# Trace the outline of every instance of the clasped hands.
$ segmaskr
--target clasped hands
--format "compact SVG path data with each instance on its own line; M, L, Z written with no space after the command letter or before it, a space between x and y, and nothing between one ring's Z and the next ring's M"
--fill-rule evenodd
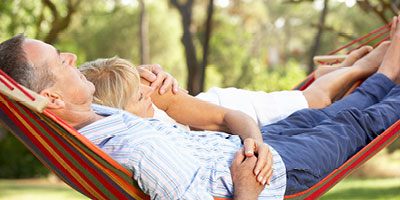
M272 166L273 162L273 158L272 154L268 145L259 140L255 140L251 138L244 139L244 147L236 153L231 165L231 173L234 186L234 197L244 197L247 199L256 199L257 197L265 187L265 184L269 185L273 170Z
M232 181L233 179L235 197L242 197L246 199L255 199L261 192L264 188L265 184L269 185L273 170L272 166L273 162L273 157L271 152L269 146L261 141L250 138L246 138L244 141L244 147L237 152L232 162L231 169ZM136 67L141 77L151 82L151 87L155 89L159 87L159 92L161 95L171 88L173 93L177 93L178 89L178 83L176 79L163 70L161 66L157 64L151 65L144 65Z
M150 86L154 89L158 88L159 86L159 94L161 95L170 90L170 88L175 95L178 91L178 83L176 79L168 73L164 71L163 71L162 67L158 64L153 64L149 65L141 65L136 67L140 75L140 77L145 79L151 83Z

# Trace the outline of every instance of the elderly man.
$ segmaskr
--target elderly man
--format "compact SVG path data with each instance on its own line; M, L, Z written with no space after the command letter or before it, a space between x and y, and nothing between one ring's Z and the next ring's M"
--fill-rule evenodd
M0 44L0 68L18 82L38 92L49 100L48 109L88 138L119 162L132 170L135 178L141 188L153 198L160 199L210 199L214 196L231 197L243 199L267 198L272 199L281 199L284 193L290 194L305 190L319 181L342 164L390 125L400 118L400 86L396 86L399 82L400 70L398 56L400 52L400 31L397 25L393 39L376 74L366 80L362 86L346 98L326 108L317 110L305 109L295 113L286 119L271 125L260 127L264 144L254 143L254 148L268 143L274 159L272 175L268 186L259 184L253 172L257 160L255 156L245 157L241 149L243 146L239 137L221 132L203 131L184 131L155 120L142 119L123 111L91 104L94 87L74 66L76 56L68 53L61 53L51 46L36 40L28 40L20 35ZM381 62L382 58L377 56L371 65Z

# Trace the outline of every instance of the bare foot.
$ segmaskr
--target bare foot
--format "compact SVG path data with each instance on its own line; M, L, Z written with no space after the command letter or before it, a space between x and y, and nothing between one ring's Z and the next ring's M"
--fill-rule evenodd
M361 80L369 76L377 71L379 65L382 61L386 51L390 45L390 42L384 42L375 49L368 54L369 47L364 48L360 48L359 51L353 51L353 52L349 60L344 64L349 64L354 62L353 67L339 67L338 69L326 74L315 81L305 90L304 89L303 93L309 104L309 108L321 108L331 104L335 100L341 98L347 91L356 81ZM400 65L400 58L399 60L399 67ZM400 32L398 37L400 38Z
M371 75L377 71L380 65L383 61L385 54L387 51L391 43L390 41L385 41L380 44L380 45L365 56L358 60L354 63L353 67L357 69L361 72L361 76L366 78L367 77Z
M364 46L360 48L353 51L347 56L345 60L339 64L335 65L332 65L322 66L317 69L314 74L315 79L317 79L324 75L328 73L339 69L343 67L346 67L351 66L357 61L373 50L373 47L369 46Z
M379 66L378 73L381 73L385 75L397 84L399 84L400 82L400 21L395 18L394 18L392 26L392 31L391 35L392 37L392 41L385 55L384 56L382 64Z
M340 63L340 66L344 67L353 66L354 63L369 53L373 50L373 47L371 46L363 46L358 49L352 51L342 63Z

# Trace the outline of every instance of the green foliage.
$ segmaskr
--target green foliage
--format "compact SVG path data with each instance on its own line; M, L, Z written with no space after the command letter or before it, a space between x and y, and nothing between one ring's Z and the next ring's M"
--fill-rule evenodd
M222 87L233 86L239 77L243 72L242 67L245 63L248 56L248 52L251 47L250 38L249 34L246 33L239 30L240 28L231 24L221 21L218 25L222 28L223 26L223 31L220 29L215 31L212 38L210 47L210 54L209 59L212 64L219 67L217 69L218 73L223 74L224 78L221 84Z
M393 152L397 150L400 150L400 139L398 139L396 140L386 148L389 150L389 152Z
M50 171L15 137L9 132L6 137L0 142L0 178L26 178L31 177L46 176Z
M78 64L99 58L111 57L117 55L122 58L128 59L134 64L138 65L140 60L139 49L139 8L136 6L126 6L106 3L110 1L104 1L103 4L99 3L92 7L86 9L76 17L75 23L71 26L70 30L64 33L61 38L64 39L58 44L59 49L68 50L78 53ZM152 63L147 64L157 63L162 65L165 70L172 74L182 83L186 80L186 69L184 65L183 50L180 43L181 29L179 17L175 10L168 9L166 2L159 2L155 3L146 3L146 9L149 20L150 57Z
M297 62L292 61L287 64L285 68L279 67L281 68L269 69L262 69L258 74L258 76L255 76L252 82L248 87L244 87L245 89L266 91L268 92L284 90L289 90L296 86L295 85L299 83L306 77L306 73L301 69Z
M239 87L240 88L257 91L264 91L268 92L284 90L288 90L292 89L295 85L299 83L306 77L306 73L302 70L298 63L294 61L291 61L284 67L269 68L264 66L260 63L254 61L249 63L249 68L248 73L251 74L251 78L248 79L245 86ZM217 73L218 67L212 66L207 68L206 90L214 86L225 87L230 87L223 84L227 76L221 76Z
M40 1L18 0L2 0L0 3L0 30L2 30L0 33L0 40L4 40L17 34L23 32L33 38L36 33L35 25L38 20L36 16L38 16L41 4Z

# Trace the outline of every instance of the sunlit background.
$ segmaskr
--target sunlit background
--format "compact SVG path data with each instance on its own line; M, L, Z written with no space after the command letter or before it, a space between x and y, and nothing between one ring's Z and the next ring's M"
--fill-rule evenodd
M99 58L118 56L129 60L136 65L154 63L162 65L164 70L176 77L182 87L187 89L193 94L206 90L213 86L226 87L235 87L254 90L272 91L291 89L316 67L311 62L313 55L323 55L388 23L398 10L398 1L382 0L200 0L195 0L191 8L191 14L184 17L172 0L28 0L0 0L0 41L5 40L19 33L23 33L30 38L36 38L52 44L62 51L75 53L78 57L77 65ZM64 188L58 190L50 187L53 183L38 188L25 185L30 181L19 181L19 178L44 178L50 173L9 133L3 130L0 134L0 179L0 199L32 199L29 195L39 191L40 197L55 191L56 196L50 196L51 199L61 198L60 191L72 192ZM336 192L326 195L331 199L355 198L364 199L396 199L400 199L400 165L399 140L386 151L370 162L343 185L335 188ZM189 77L189 69L194 67L187 64L186 55L187 45L194 45L195 55L189 58L195 60L199 69L192 76L204 76L204 81L193 82ZM182 36L184 28L190 32L191 40L183 41ZM191 0L177 0L178 4L183 5ZM182 18L190 19L188 24L182 24ZM374 189L370 185L379 185L384 188ZM142 43L147 51L140 48ZM23 197L11 195L28 195ZM359 178L368 179L363 182ZM207 18L210 22L207 27ZM203 68L205 73L200 73Z

